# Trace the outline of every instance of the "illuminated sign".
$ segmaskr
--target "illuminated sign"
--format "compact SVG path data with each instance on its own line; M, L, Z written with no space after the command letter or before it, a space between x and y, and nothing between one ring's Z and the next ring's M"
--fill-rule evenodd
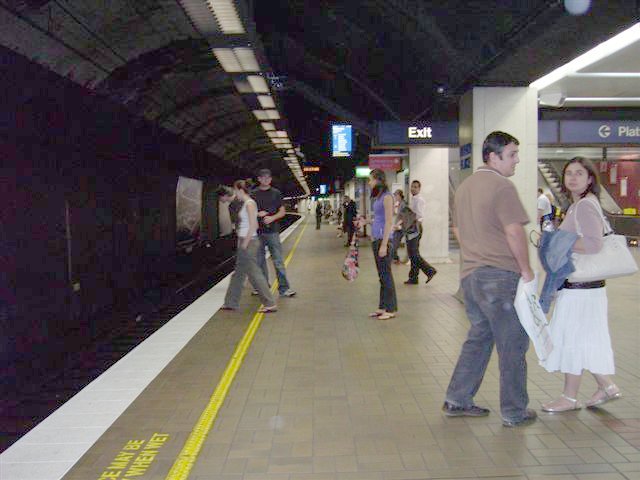
M318 166L306 166L302 168L303 172L318 172L320 171L320 167Z
M413 126L408 127L408 138L415 139L430 139L433 137L432 132L432 127L428 126L420 128Z
M332 156L335 157L349 156L353 153L352 130L352 125L342 125L334 124L332 127Z
M369 154L369 169L375 169L397 171L402 168L402 157L407 156L404 154Z
M327 185L325 184L320 184L319 187L319 191L320 195L325 195L327 192Z
M371 171L370 167L366 167L362 166L364 167L355 167L355 176L358 178L368 178Z

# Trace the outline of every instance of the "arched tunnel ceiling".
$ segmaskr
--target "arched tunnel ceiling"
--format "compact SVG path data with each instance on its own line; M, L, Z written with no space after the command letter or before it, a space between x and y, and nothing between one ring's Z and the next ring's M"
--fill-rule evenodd
M575 17L565 13L562 0L288 0L234 0L253 20L248 22L249 37L262 46L270 69L285 82L275 93L293 141L301 146L308 162L323 165L323 174L310 179L310 184L349 178L354 162L366 159L372 123L377 120L456 119L459 96L472 85L524 85L638 20L639 0L593 0L589 14ZM97 92L107 95L130 109L248 171L268 165L292 193L298 191L295 180L225 72L211 55L209 40L196 30L178 0L0 0L0 43ZM359 134L355 159L330 159L328 125L335 120L353 122Z

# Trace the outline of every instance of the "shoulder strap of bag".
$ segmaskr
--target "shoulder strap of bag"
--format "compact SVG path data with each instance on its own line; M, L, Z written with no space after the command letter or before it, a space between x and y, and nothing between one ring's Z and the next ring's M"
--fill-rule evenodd
M590 197L582 199L576 203L576 213L574 218L576 227L576 231L579 237L583 237L580 226L578 220L577 210L580 203L584 201L587 201L594 205L598 211L601 217L603 225L603 231L605 236L610 234L614 232L607 218L604 214L603 210L599 202Z

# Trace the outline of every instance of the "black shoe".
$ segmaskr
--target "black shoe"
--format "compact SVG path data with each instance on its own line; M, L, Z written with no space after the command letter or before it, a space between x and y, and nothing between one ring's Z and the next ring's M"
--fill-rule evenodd
M511 420L503 419L503 426L508 427L516 427L529 425L536 421L537 415L535 411L531 409L527 409L523 418L519 420Z
M404 282L404 284L411 285L417 285L418 283L418 281L417 280L413 280L409 279Z
M445 401L443 405L442 409L446 416L453 417L465 416L474 417L479 417L488 416L491 410L475 405L468 407L462 407L456 406L446 401Z
M437 270L433 269L427 274L427 279L425 283L428 284L437 273Z

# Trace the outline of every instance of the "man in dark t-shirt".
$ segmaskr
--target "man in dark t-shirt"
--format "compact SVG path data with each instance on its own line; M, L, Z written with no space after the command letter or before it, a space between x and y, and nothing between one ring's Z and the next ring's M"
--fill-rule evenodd
M280 240L279 221L285 214L281 191L271 186L272 177L269 169L261 169L258 173L259 187L252 191L252 196L257 203L258 211L258 233L261 243L261 247L258 252L258 262L268 280L268 272L265 254L265 247L269 249L278 280L278 289L281 297L292 297L297 293L290 288L286 273L282 252L282 246Z

